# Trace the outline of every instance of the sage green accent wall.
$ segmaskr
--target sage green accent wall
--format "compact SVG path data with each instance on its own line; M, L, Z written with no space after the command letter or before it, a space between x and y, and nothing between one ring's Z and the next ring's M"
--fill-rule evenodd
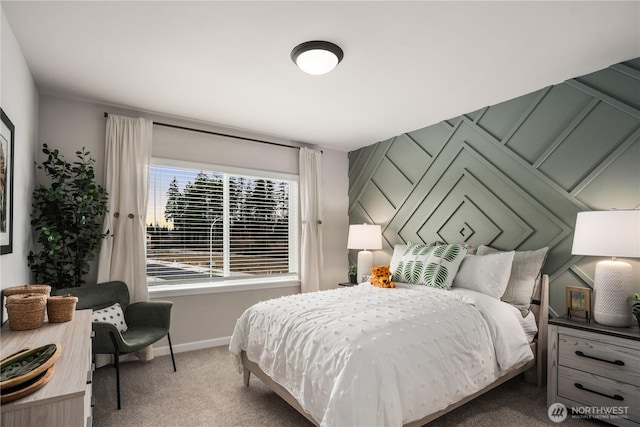
M543 271L551 275L551 306L560 315L566 310L564 289L567 285L592 287L596 258L571 256L571 250L576 214L584 210L640 209L640 57L563 83L368 146L349 154L349 218L351 224L364 222L382 224L384 250L373 254L375 263L388 262L394 244L423 241L467 242L474 245L487 244L500 249L528 250L548 246L551 250ZM633 266L636 291L640 291L640 262L629 260ZM353 250L350 256L353 262L356 254Z

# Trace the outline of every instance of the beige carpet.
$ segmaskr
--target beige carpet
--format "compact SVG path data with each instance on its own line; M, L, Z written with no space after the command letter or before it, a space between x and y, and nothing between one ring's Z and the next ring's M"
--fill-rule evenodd
M176 354L177 372L173 372L170 356L164 356L147 363L133 362L121 364L121 378L122 410L116 410L115 369L110 366L98 369L94 375L93 393L96 399L94 410L94 426L194 426L283 426L307 427L312 425L258 379L252 376L249 389L243 386L241 375L236 372L226 346ZM538 426L557 425L548 420L546 404L546 390L538 388L519 379L514 379L483 396L440 418L429 425L434 427L457 426ZM587 420L567 419L562 426L603 426L608 424Z

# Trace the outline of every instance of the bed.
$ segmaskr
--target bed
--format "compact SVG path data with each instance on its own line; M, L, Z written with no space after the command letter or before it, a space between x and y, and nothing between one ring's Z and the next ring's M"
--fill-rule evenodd
M252 372L316 426L421 426L518 375L524 374L527 379L542 386L546 377L546 322L548 314L548 277L539 273L530 287L526 311L488 294L482 287L487 278L495 276L497 256L491 257L484 255L462 254L454 280L443 288L396 281L396 289L373 288L368 282L352 287L288 296L259 303L246 310L238 320L230 344L230 350L247 387ZM394 251L392 262L394 277L421 280L418 274L404 276L399 273L406 269L408 245ZM516 268L513 250L510 264L500 267L510 273L496 279L503 283L513 278ZM419 254L413 249L412 261L422 257L424 266L433 254L433 248ZM474 283L480 280L480 292L477 285L462 287L465 274ZM474 263L482 265L483 269L470 268Z

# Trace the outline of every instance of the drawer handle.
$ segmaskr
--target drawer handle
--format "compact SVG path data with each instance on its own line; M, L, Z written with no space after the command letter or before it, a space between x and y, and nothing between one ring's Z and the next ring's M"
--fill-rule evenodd
M615 400L619 401L623 401L625 399L621 396L616 394L612 396L593 390L586 388L581 384L579 383L574 383L575 387L581 390L593 393L602 396Z
M615 360L613 361L600 358L592 356L586 355L581 351L575 351L575 354L581 357L583 357L591 359L608 363L613 364L619 366L624 366L625 364L623 361L619 360Z

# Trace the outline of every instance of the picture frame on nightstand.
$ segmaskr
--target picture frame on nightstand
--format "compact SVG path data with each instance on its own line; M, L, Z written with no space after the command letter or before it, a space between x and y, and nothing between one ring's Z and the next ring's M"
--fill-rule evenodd
M589 288L570 286L566 286L566 299L567 315L570 319L571 317L584 318L588 322L590 322L591 316L591 289Z

